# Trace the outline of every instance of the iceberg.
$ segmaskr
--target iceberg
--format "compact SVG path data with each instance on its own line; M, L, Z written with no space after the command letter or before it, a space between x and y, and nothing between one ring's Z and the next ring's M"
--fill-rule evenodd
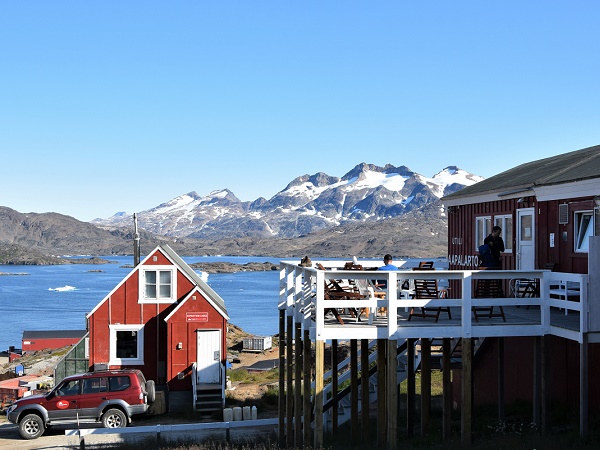
M70 286L71 285L66 285L62 287L50 288L47 290L53 291L60 292L76 290L76 287Z

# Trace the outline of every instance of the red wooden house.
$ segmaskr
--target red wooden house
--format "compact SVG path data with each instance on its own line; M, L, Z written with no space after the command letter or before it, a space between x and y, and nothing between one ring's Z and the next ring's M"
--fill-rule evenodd
M502 255L502 269L530 270L547 269L570 274L588 274L590 282L590 303L595 310L599 294L592 287L592 282L597 283L596 265L598 260L596 243L600 238L590 238L600 235L600 145L520 165L442 198L448 214L448 248L449 268L456 270L474 270L478 268L478 247L496 224L501 227L506 250ZM599 324L596 313L588 311L587 329L584 334L584 343L552 336L545 341L550 350L553 399L573 405L579 402L580 364L584 360L583 371L589 360L589 376L600 370ZM507 401L521 399L532 400L533 393L531 381L535 372L533 362L534 338L514 337L505 339L504 354L508 363L505 372ZM493 375L497 362L495 354L501 341L489 340L474 362L475 398L479 403L493 402L496 398L496 379ZM597 408L600 403L600 389L590 382L589 395L590 405ZM509 286L505 286L505 292L509 296ZM460 289L459 285L453 285L451 289Z
M141 369L146 378L155 380L158 385L166 385L169 392L169 404L175 404L178 398L192 399L190 393L194 390L194 397L199 399L193 406L206 411L222 408L224 397L226 353L226 335L228 316L223 299L209 286L169 246L163 245L155 249L138 265L87 315L89 335L89 363L92 369L105 368L113 369L136 368Z
M47 331L24 331L22 337L22 348L23 352L30 352L47 349L56 349L76 344L84 337L87 332L86 330L51 330Z

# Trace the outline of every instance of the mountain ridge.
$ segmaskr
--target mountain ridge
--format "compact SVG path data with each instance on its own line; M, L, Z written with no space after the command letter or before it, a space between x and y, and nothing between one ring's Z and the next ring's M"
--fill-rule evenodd
M396 217L435 201L446 195L483 179L454 166L446 167L432 177L426 177L412 171L407 167L388 164L382 167L361 162L340 178L321 172L311 175L307 174L296 177L270 199L261 198L251 201L240 201L230 189L215 190L202 197L194 191L181 195L150 209L137 213L139 227L156 234L177 238L195 238L206 239L254 237L261 238L275 237L292 238L351 222L376 222L383 219ZM106 219L94 219L91 223L107 226L121 226L132 221L132 215L120 212Z

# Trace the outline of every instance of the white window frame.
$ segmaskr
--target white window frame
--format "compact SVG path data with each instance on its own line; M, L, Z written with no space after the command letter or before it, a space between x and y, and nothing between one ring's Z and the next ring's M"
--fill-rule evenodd
M502 230L501 235L504 242L505 248L504 253L512 253L512 248L513 246L512 237L509 241L506 237L506 232L510 229L512 235L512 221L513 217L510 213L505 215L494 215L494 226L500 226ZM507 221L509 218L511 222L511 226L507 225ZM496 223L500 220L500 224Z
M144 324L113 324L109 325L110 339L109 337L110 348L110 358L109 365L144 365ZM118 358L116 353L117 331L137 331L137 358Z
M583 210L581 211L574 211L574 251L577 253L589 253L589 236L594 236L594 210ZM586 228L582 230L582 222L584 217L589 217Z
M151 266L145 266L139 269L139 303L162 304L164 303L169 304L177 302L177 269L173 266L153 265ZM146 297L146 273L151 272L157 272L157 294L158 296L160 291L159 282L160 278L158 272L167 271L171 273L171 293L170 297Z
M492 220L491 216L480 216L476 217L475 228L475 252L479 252L479 246L483 245L485 238L491 233L492 227ZM480 224L482 224L483 231L483 235L480 235Z

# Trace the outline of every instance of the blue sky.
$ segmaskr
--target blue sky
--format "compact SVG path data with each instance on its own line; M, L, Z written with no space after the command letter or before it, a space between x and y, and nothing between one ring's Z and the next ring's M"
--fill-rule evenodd
M272 196L298 175L323 172L340 177L360 163L404 165L428 177L452 164L485 178L528 161L600 144L600 38L600 1L413 2L393 1L364 2L342 1L313 2L89 1L54 1L2 2L0 6L0 204L24 212L57 212L85 220L109 216L119 211L140 212L192 190L204 195L215 189L230 188L242 201Z

